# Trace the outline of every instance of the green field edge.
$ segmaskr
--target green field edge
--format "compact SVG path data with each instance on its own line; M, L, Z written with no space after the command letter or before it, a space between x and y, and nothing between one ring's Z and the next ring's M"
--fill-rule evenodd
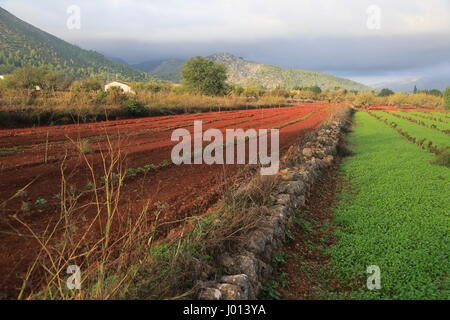
M335 209L334 222L338 225L335 234L338 239L337 245L328 251L332 259L332 270L341 283L340 287L353 288L348 292L341 291L333 297L356 299L447 299L450 286L448 275L450 268L449 258L450 246L449 236L450 204L448 197L450 190L450 169L429 164L434 155L407 142L391 128L381 123L364 112L358 112L355 117L354 131L348 139L355 155L347 159L341 167L349 186L339 195L339 202ZM368 290L366 286L367 268L373 265L379 266L381 271L381 290Z

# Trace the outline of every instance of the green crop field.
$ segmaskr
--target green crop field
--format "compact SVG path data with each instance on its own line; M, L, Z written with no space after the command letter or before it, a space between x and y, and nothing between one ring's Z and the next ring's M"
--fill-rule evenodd
M336 235L339 241L329 250L332 260L332 269L337 278L351 289L343 297L369 299L449 299L450 285L449 275L450 265L450 168L429 164L435 155L409 142L388 125L372 117L367 112L358 112L355 117L355 124L349 138L349 142L355 155L345 161L342 168L348 185L340 195L339 202L335 209ZM414 136L430 139L440 145L450 145L450 137L435 130L394 117L386 113L377 114L394 122ZM367 266L377 265L381 271L381 289L370 291L365 285Z
M445 118L434 117L437 119L440 119L445 122L443 122L430 119L424 118L420 114L419 116L414 114L410 112L397 112L393 113L398 115L414 119L422 122L428 125L435 125L438 129L443 130L450 130L450 121L446 121Z
M442 132L416 124L404 119L400 119L395 117L391 114L386 112L372 112L376 115L388 120L389 123L394 122L398 124L398 127L404 130L409 134L419 140L422 139L426 139L427 144L430 140L435 145L441 148L445 146L450 146L450 136Z
M418 112L411 112L408 114L415 116L423 117L427 118L435 118L443 120L445 122L450 123L450 113L446 112L447 113L436 113Z

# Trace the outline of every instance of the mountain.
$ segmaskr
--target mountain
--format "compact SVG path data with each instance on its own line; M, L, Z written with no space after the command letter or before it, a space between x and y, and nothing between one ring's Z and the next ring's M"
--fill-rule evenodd
M157 80L148 74L139 71L121 63L113 61L94 51L85 50L64 41L25 22L21 20L2 8L0 8L0 74L9 73L18 67L29 65L62 72L76 78L93 77L104 80L111 79L117 79L125 81L134 81Z
M242 58L226 53L219 53L207 57L208 59L226 66L229 78L229 82L245 86L254 86L270 88L274 88L279 87L291 89L299 86L302 87L318 86L324 89L333 89L336 87L349 90L368 91L372 90L372 88L350 80L323 73L299 69L288 69L279 67L245 60ZM180 83L182 66L184 62L180 60L169 60L167 61L152 61L141 64L138 69L142 71L148 72L154 76L166 80Z
M131 65L136 69L150 74L160 79L161 79L178 83L181 82L181 72L184 61L177 59L173 59L169 60L154 60L148 61L138 64Z
M373 86L379 89L384 88L388 88L394 91L403 92L413 92L415 86L420 90L428 90L437 89L441 91L450 86L450 76L447 77L443 76L418 76L416 77L407 78L399 80L388 81L376 84Z
M318 86L324 89L333 89L336 87L349 90L367 91L371 90L371 88L351 80L346 79L323 73L299 69L288 69L275 66L248 61L230 54L225 53L221 53L207 57L211 60L226 66L230 82L248 86L261 86L271 88L281 87L286 88Z

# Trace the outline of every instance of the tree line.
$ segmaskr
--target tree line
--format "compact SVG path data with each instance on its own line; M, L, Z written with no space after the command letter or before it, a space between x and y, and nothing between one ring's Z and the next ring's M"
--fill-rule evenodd
M362 106L377 104L408 105L432 107L436 108L443 107L450 109L450 87L443 92L436 90L418 90L415 86L413 94L401 93L396 93L388 88L384 88L378 92L362 92L343 90L339 88L323 91L319 86L305 87L295 87L293 91L280 88L269 90L257 87L244 87L227 83L227 67L202 57L196 57L188 60L185 64L182 71L182 85L168 83L148 82L136 82L132 86L136 92L161 93L170 93L212 96L233 96L246 97L250 99L256 99L267 95L302 100L327 100L331 102L350 101ZM77 80L63 73L30 66L17 68L0 83L0 87L18 89L34 89L38 87L43 90L52 91L64 91L83 92L102 91L104 82L90 77ZM102 101L107 97L103 94L99 99Z

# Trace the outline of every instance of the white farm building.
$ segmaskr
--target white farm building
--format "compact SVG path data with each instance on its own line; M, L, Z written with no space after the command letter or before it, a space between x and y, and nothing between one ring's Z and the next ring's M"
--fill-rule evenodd
M111 88L114 87L118 87L120 88L126 93L136 94L136 92L132 90L131 85L130 83L117 81L113 81L105 85L105 91L107 91Z

